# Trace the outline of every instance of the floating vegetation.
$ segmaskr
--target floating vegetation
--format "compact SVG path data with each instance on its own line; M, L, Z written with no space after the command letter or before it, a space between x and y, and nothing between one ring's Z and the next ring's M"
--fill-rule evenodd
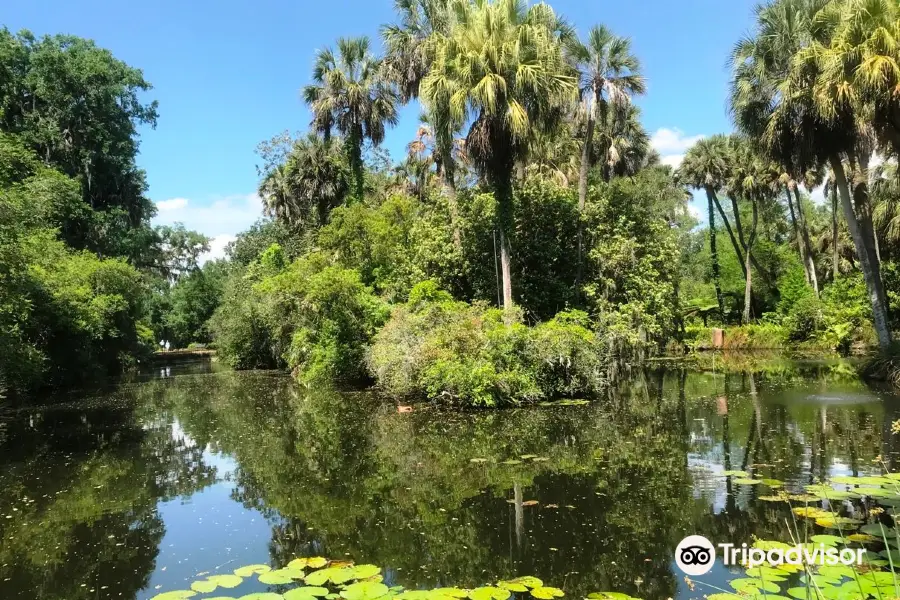
M737 470L726 470L721 473L722 476L731 477L729 476L744 477L750 477L750 474L745 471Z
M562 399L564 400L548 401L544 401L539 403L540 406L547 407L557 407L580 406L588 405L590 403L588 400L580 399Z

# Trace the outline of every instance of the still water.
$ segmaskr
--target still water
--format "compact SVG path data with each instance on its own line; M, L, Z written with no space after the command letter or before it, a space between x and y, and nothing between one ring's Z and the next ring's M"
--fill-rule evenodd
M701 597L686 587L672 559L676 543L690 533L739 544L759 538L787 539L786 509L760 499L764 486L737 486L721 472L738 469L784 481L791 491L827 475L879 473L878 455L893 469L900 437L891 433L891 421L900 418L898 398L863 385L844 363L781 363L754 372L733 368L722 370L649 369L636 372L604 401L587 405L463 413L423 407L399 415L395 404L367 393L304 389L277 373L235 373L203 366L162 369L87 397L57 397L50 406L0 409L0 599L147 599L167 590L187 589L199 574L226 573L246 564L266 563L279 568L298 555L346 558L383 567L386 581L413 589L445 585L474 586L518 575L535 575L576 599L597 590L618 590L647 600ZM229 596L267 590L264 585L248 580Z

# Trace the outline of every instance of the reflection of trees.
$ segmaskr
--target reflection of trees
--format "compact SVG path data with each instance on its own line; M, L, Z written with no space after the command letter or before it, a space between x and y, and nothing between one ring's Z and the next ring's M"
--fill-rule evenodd
M232 455L236 462L234 498L265 513L273 525L272 562L281 563L298 554L350 555L357 560L389 566L393 577L407 586L479 584L491 579L529 573L563 585L571 595L606 589L628 590L655 598L673 595L676 582L670 570L671 550L682 536L691 512L683 509L692 503L686 467L686 397L677 387L664 387L661 375L654 373L619 393L613 405L465 413L423 407L403 416L368 395L305 390L261 375L220 376L217 390L187 389L166 399L190 437ZM531 454L548 460L501 464ZM469 462L478 457L490 460L483 464Z
M132 598L148 583L165 529L156 509L157 500L191 493L212 481L214 473L201 464L199 450L172 436L167 421L141 422L130 407L132 395L126 390L113 406L23 410L6 419L6 435L0 446L0 515L13 517L0 519L0 594L3 598L78 599Z

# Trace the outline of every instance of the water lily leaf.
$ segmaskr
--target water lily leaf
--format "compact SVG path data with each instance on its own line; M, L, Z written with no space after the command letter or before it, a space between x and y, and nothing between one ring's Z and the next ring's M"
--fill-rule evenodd
M771 581L784 581L786 577L786 573L777 569L777 568L766 565L751 568L746 570L746 576L754 578L759 578Z
M238 568L233 571L236 576L243 577L249 577L255 574L261 574L272 570L270 566L261 564L254 565L250 565Z
M286 600L312 600L315 598L320 598L325 597L330 593L326 588L314 586L307 586L293 589L287 592L283 595Z
M528 454L520 456L520 459L525 460L530 460L536 458L538 458L538 455Z
M486 458L473 458L468 462L475 464L480 464L488 462Z
M859 530L862 533L871 535L881 540L883 536L892 537L895 535L894 528L876 523L870 523L862 526Z
M208 593L213 591L216 589L217 585L213 582L206 580L202 580L200 581L196 581L191 584L191 589L196 592L201 593Z
M756 578L739 578L729 582L732 588L739 592L754 594L758 591L763 591L775 594L780 590L779 586L775 583Z
M155 596L150 600L184 600L196 595L197 592L189 590L175 590L162 593Z
M799 600L824 600L824 598L814 587L792 587L787 590L788 595Z
M880 540L874 536L868 534L862 533L855 533L848 536L847 535L847 539L852 542L860 543L864 544L868 543L872 543Z
M844 541L841 537L827 534L823 534L819 535L814 535L809 539L816 544L822 544L826 546L832 547L836 546Z
M773 540L757 540L753 543L753 547L761 549L765 551L779 549L783 550L787 550L792 547L787 543Z
M323 567L328 564L328 560L322 557L311 557L306 559L307 566L314 569L318 569Z
M537 457L533 459L532 458L532 462L546 462L550 460L548 457Z
M740 485L756 485L762 483L762 480L753 479L749 478L736 478L733 483Z
M803 566L788 563L784 563L777 566L776 569L785 573L790 574L799 572L804 570Z
M836 490L829 485L819 484L805 486L806 491L821 498L831 500L841 500L862 497L858 493L841 490Z
M746 600L746 597L735 594L727 593L716 593L710 594L707 597L708 600Z
M468 596L471 600L507 600L511 594L509 590L491 586L484 586L469 591Z
M519 583L524 585L529 588L543 587L543 582L539 578L532 576L520 576L508 581L511 583Z
M819 568L818 573L823 576L839 580L844 577L854 578L855 572L852 567L845 565L826 565Z
M514 592L527 592L528 588L523 584L519 582L504 581L500 581L496 586Z
M421 590L409 590L401 593L393 597L396 600L432 600L431 591Z
M900 563L900 550L894 549L886 549L879 552L879 555L892 561L894 565Z
M381 568L371 564L365 564L352 567L353 577L357 579L365 579L373 577L381 573Z
M816 518L816 524L825 528L840 529L861 523L860 520L847 517L833 516Z
M374 582L358 582L349 585L340 592L340 595L347 600L375 600L390 593L388 587L382 583Z
M749 477L749 473L745 471L739 470L726 470L721 473L722 476L730 476L745 477Z
M460 588L452 587L444 587L432 590L432 593L447 597L454 598L466 598L468 595L468 591Z
M308 558L295 558L287 564L287 568L298 569L305 569L308 565Z
M777 479L765 478L762 479L762 483L771 488L778 488L783 486L784 482Z
M587 597L591 600L640 600L626 594L618 592L595 592L589 594ZM723 598L718 600L732 600L732 594L719 594L723 596L729 596L729 598ZM718 594L714 594L709 596L711 598Z
M291 583L295 579L302 579L304 576L304 571L295 569L285 568L267 572L259 575L259 582L269 585L275 585Z
M561 590L554 587L539 587L531 590L531 595L540 600L552 600L553 598L562 597L565 593Z
M243 580L240 576L229 574L222 574L208 577L207 580L219 587L231 589L240 585Z
M771 495L767 496L761 496L756 499L761 501L772 502L787 502L789 499L789 497L785 495Z
M514 459L510 459L502 462L502 464L507 465L516 465L523 464L521 460Z
M311 573L305 576L304 580L308 585L319 586L324 584L330 581L335 584L341 584L355 578L353 567L328 567Z
M283 596L280 594L268 592L261 593L254 593L243 596L238 600L283 600Z
M807 575L801 576L800 581L805 584L809 585L813 584L821 588L832 586L839 585L840 581L840 577L834 577L820 573L819 573L812 576L811 578Z
M525 507L538 505L540 503L536 500L527 500L529 501L524 501L521 506L525 506Z
M826 511L816 507L809 507L806 506L802 507L796 507L792 509L795 514L802 517L815 518L821 518L837 516L834 512Z

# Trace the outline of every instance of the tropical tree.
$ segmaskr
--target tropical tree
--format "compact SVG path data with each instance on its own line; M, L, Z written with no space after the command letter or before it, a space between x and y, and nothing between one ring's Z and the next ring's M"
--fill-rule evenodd
M609 115L611 107L614 113L629 104L631 95L644 93L646 89L638 58L632 53L630 39L615 35L603 25L596 25L590 30L586 42L582 43L576 40L569 44L571 57L577 69L579 78L579 93L586 118L578 185L579 201L579 212L584 213L587 194L588 172L593 165L595 156L601 156L607 166L611 160L615 163L618 152L615 146L615 135L611 135L610 119L618 119ZM593 138L597 122L603 124L607 134L600 137L600 153L595 155ZM579 250L579 281L576 285L580 284L580 266L582 261L583 229L580 225L578 230ZM605 168L603 173L608 174L610 170Z
M330 47L319 51L316 56L312 79L314 83L304 88L304 97L313 114L312 127L323 135L326 142L330 141L334 128L342 134L353 177L353 191L357 200L361 200L364 193L363 143L367 140L377 147L384 139L386 125L394 125L398 122L396 93L382 78L381 63L370 51L370 43L367 37L339 39L337 43L337 55Z
M681 165L676 173L677 178L683 183L692 187L704 190L707 198L708 224L712 277L716 293L716 298L721 318L724 320L724 303L720 278L720 265L717 247L716 232L716 207L721 207L716 192L724 186L729 167L728 154L728 139L723 135L717 135L699 141L688 150Z
M527 155L532 130L551 127L576 96L577 84L567 65L562 43L567 31L548 5L541 3L528 8L518 0L468 0L457 5L456 18L448 35L438 37L434 63L420 86L421 97L427 109L446 105L453 121L471 123L466 139L466 152L475 167L493 187L496 200L500 241L504 308L513 307L511 244L513 217L513 173L516 163Z
M872 110L861 106L864 87L857 79L847 79L847 73L838 65L842 42L835 32L840 30L842 21L860 17L847 8L859 4L856 0L777 0L758 9L756 35L739 43L732 56L733 75L731 105L738 126L789 172L798 173L826 161L830 164L873 307L873 318L880 345L885 350L891 343L886 298L879 270L866 181L868 154L861 150L861 116ZM852 191L844 165L844 156L851 166L855 183Z
M330 211L341 204L349 193L350 179L345 157L333 140L324 141L312 133L305 137L295 141L289 153L280 164L273 165L264 175L258 191L264 202L264 212L294 227L304 225L314 220L319 227L327 224Z

